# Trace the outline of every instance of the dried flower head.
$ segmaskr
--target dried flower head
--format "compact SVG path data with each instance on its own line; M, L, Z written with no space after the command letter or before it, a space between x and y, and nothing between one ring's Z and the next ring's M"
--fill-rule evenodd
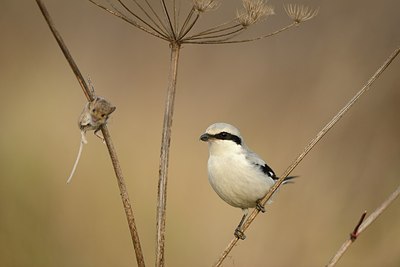
M283 6L288 16L294 21L298 23L300 23L311 19L317 15L319 10L320 9L313 9L307 6L294 4L288 4Z
M244 10L240 11L237 12L237 19L240 24L244 27L246 27L256 23L266 17L274 14L274 10L272 6L267 5L267 1L261 0L242 0Z
M193 0L193 6L199 13L206 12L212 10L213 10L219 7L219 2L216 0Z

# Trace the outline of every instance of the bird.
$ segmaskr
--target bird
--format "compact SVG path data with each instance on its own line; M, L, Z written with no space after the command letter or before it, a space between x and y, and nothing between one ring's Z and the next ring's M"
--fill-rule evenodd
M268 191L275 183L279 179L271 168L255 153L250 150L245 144L239 130L231 124L218 122L211 125L206 129L205 133L200 136L200 140L208 143L209 155L207 167L208 169L208 179L211 186L221 199L230 205L242 209L243 215L239 223L234 232L235 237L243 240L247 237L243 234L242 226L248 214L248 208L255 208L262 212L265 212L265 208L259 201L266 195ZM283 183L288 183L297 176L287 176Z

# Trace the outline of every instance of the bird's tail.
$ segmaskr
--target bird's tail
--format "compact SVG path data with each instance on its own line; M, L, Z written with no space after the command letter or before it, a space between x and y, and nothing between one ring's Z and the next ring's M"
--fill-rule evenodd
M292 180L296 178L300 176L289 176L285 178L282 184L291 184L295 182Z

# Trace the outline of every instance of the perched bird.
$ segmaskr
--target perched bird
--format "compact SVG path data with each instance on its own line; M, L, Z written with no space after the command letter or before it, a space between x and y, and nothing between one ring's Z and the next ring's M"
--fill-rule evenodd
M203 135L199 136L201 141L208 142L209 150L208 168L209 182L216 193L227 203L234 207L241 208L244 214L234 233L237 238L246 239L241 227L247 216L249 208L256 208L264 213L266 211L259 201L263 198L278 179L274 172L257 154L253 152L246 146L238 129L231 125L226 123L215 123L208 127ZM290 176L285 179L284 183L288 182L295 176Z

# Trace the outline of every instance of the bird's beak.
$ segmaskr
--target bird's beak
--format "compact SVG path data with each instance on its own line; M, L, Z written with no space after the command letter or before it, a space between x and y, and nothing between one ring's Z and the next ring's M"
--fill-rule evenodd
M200 140L206 142L210 139L210 135L206 133L200 136Z

